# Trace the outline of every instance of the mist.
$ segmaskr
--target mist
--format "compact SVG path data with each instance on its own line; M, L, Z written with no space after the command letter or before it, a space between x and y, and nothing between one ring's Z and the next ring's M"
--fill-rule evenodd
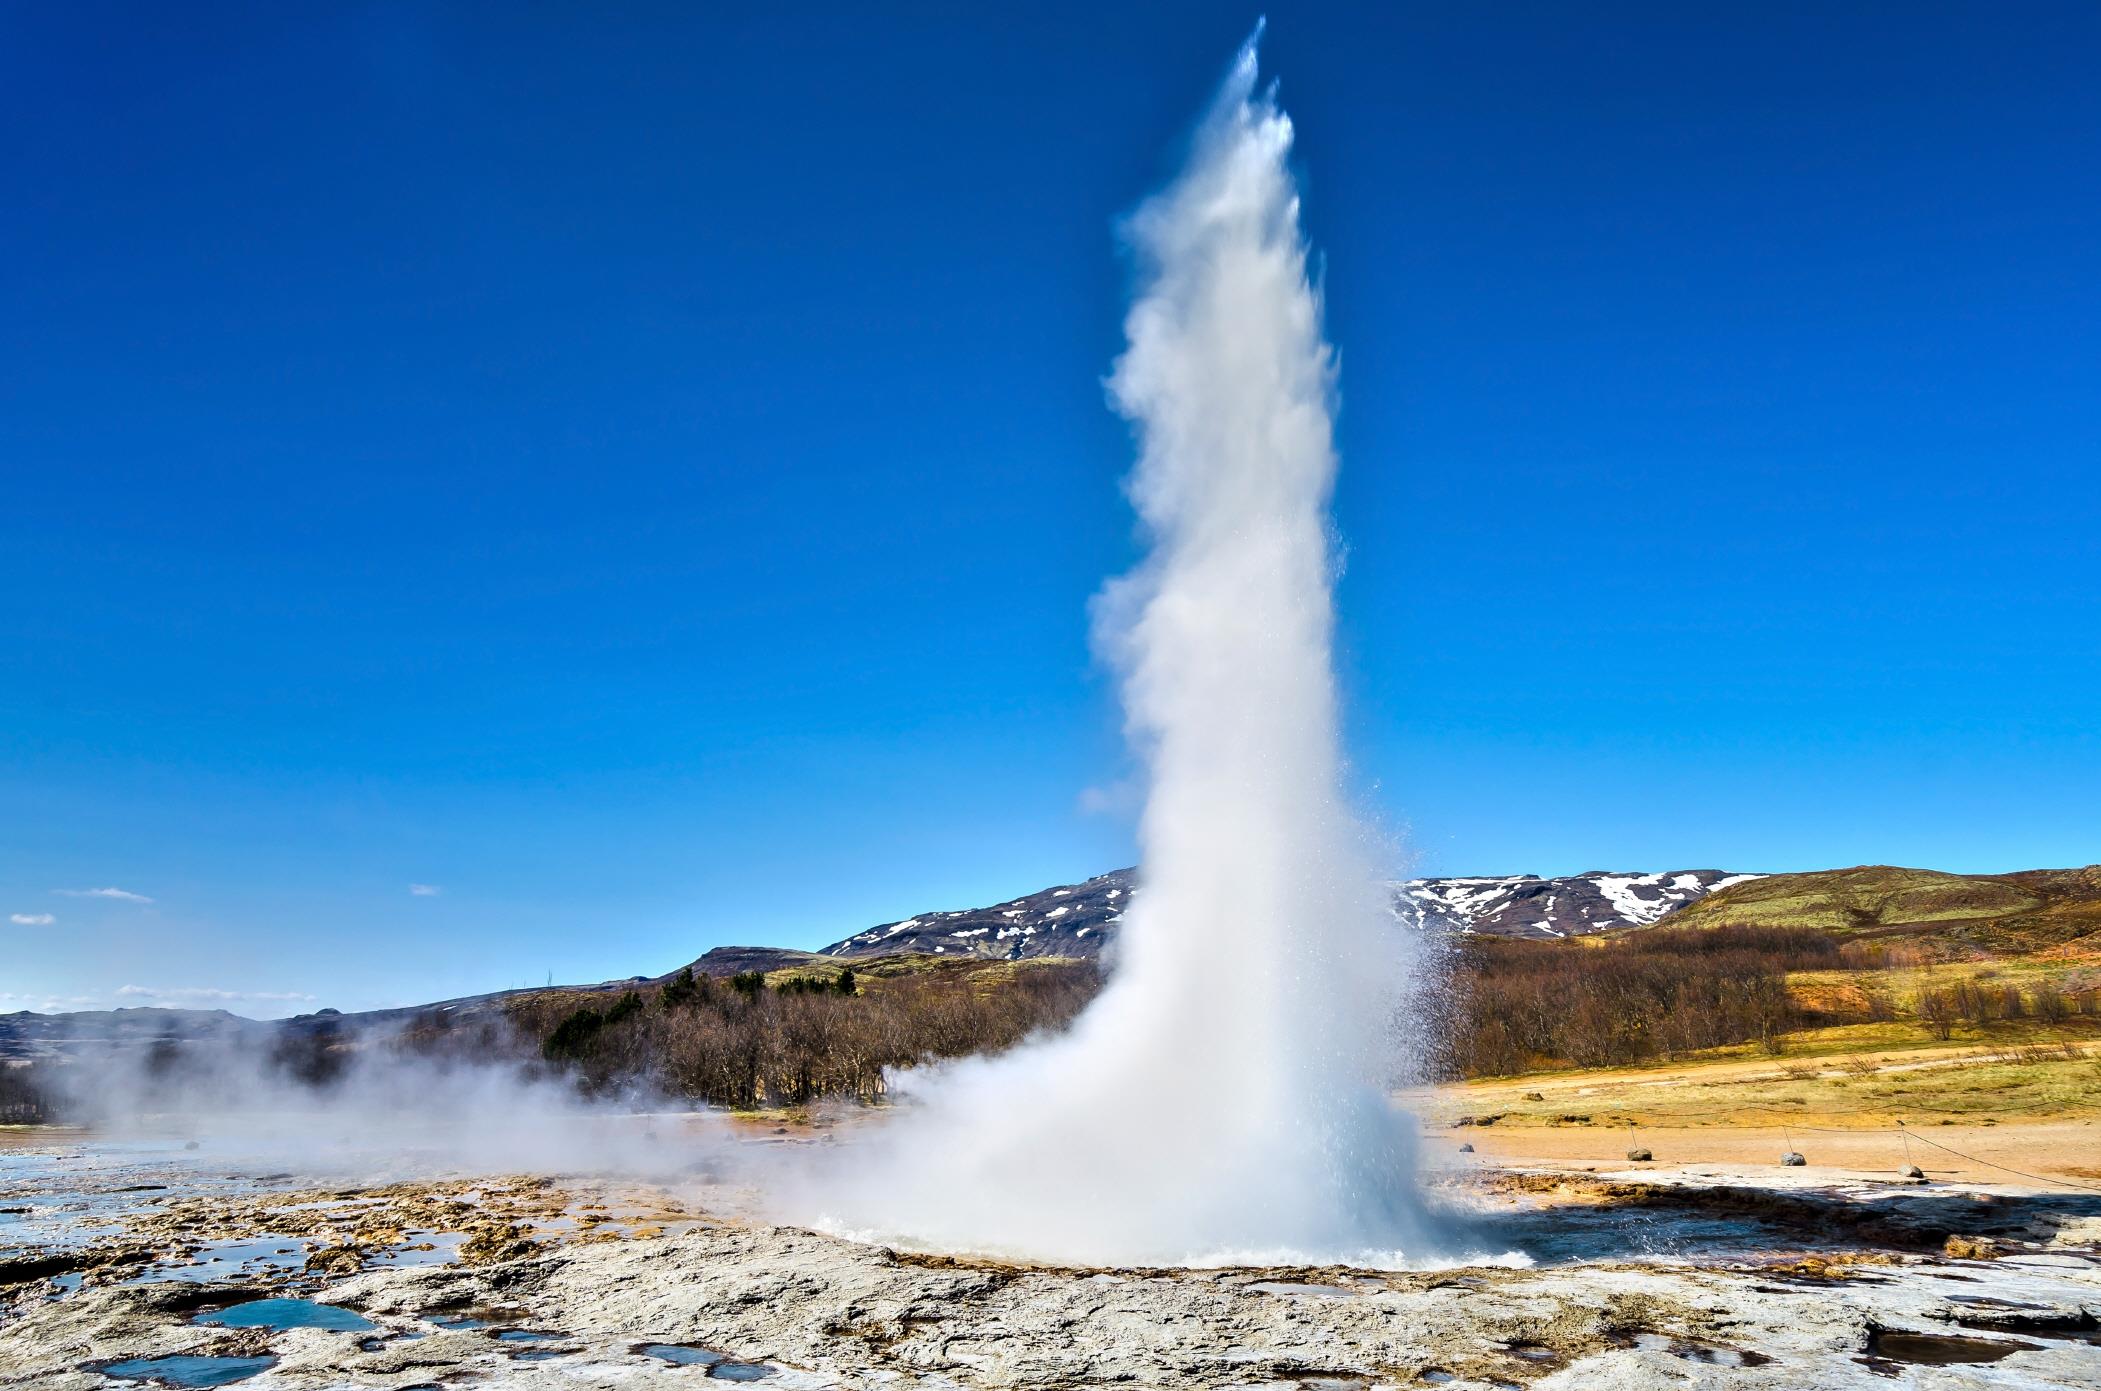
M716 1135L713 1118L638 1081L616 1095L586 1096L566 1074L526 1060L505 1025L491 1020L473 1045L434 1049L408 1029L369 1024L320 1033L189 1038L161 1045L116 1045L38 1067L38 1078L68 1122L88 1126L105 1139L188 1143L200 1164L265 1164L304 1175L352 1177L364 1183L474 1173L596 1174L672 1179L720 1165L731 1148Z
M1139 894L1122 923L1118 961L1106 988L1067 1031L1002 1054L917 1069L895 1079L901 1114L775 1190L782 1212L837 1232L904 1244L1073 1263L1347 1262L1391 1266L1432 1258L1443 1234L1416 1195L1414 1125L1388 1098L1411 1068L1405 1041L1415 958L1393 919L1374 840L1349 807L1338 737L1328 506L1338 464L1332 440L1335 369L1300 225L1290 122L1259 79L1251 39L1195 133L1184 170L1127 223L1140 278L1109 387L1139 446L1127 490L1149 548L1143 564L1101 591L1094 612L1098 649L1119 678L1129 743L1146 776Z

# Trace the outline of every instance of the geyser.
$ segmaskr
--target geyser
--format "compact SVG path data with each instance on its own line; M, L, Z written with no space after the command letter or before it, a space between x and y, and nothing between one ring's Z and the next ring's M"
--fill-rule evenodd
M1128 489L1151 549L1140 568L1104 589L1095 611L1100 647L1119 674L1130 740L1150 779L1141 826L1141 892L1122 925L1119 957L1107 987L1067 1033L998 1056L914 1071L897 1080L908 1108L878 1135L842 1148L797 1205L805 1221L884 1241L1075 1263L1351 1262L1392 1265L1428 1256L1434 1227L1415 1195L1412 1123L1389 1102L1408 961L1367 836L1345 803L1331 656L1333 619L1327 509L1337 464L1332 442L1333 355L1324 340L1290 168L1291 123L1258 82L1252 39L1196 132L1186 168L1129 221L1142 276L1110 387L1140 444Z

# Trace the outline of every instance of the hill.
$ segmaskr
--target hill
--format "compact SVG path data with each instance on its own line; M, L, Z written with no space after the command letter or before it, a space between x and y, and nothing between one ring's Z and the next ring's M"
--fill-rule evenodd
M1567 938L1649 924L1713 892L1760 877L1708 869L1650 873L1589 872L1571 876L1436 877L1407 880L1393 885L1395 917L1411 927L1442 932L1539 939ZM1113 941L1123 915L1138 892L1136 871L1125 868L1078 883L1053 887L984 908L930 911L870 928L822 949L826 956L857 957L904 952L1003 959L1043 956L1094 957Z
M2076 970L2073 991L2092 990L2101 948L2101 866L1974 876L1887 866L1761 876L1704 870L1635 874L1421 878L1394 884L1394 916L1412 928L1455 934L1484 946L1625 937L1659 925L1684 928L1811 929L1879 953L1881 942L1918 941L1936 961L2032 958ZM857 933L817 952L758 946L718 946L681 968L717 980L757 972L775 986L797 975L830 980L848 963L869 983L915 976L964 968L971 989L998 989L1013 978L1001 965L1096 958L1112 940L1137 889L1134 870L1121 870L982 908L931 912ZM680 973L676 970L597 983L502 991L348 1015L329 1010L262 1024L220 1011L140 1008L55 1015L0 1014L0 1062L85 1057L169 1042L322 1040L353 1032L426 1027L440 1017L451 1028L500 1023L536 1000L559 999L570 1009L591 998L655 991Z
M1992 875L1968 875L1890 866L1862 866L1846 869L1770 876L1732 885L1676 912L1671 925L1686 928L1746 927L1815 929L1845 938L1919 937L2004 955L2021 955L2050 950L2079 952L2101 950L2101 866Z
M23 1010L0 1016L0 1061L44 1056L89 1055L150 1045L163 1039L249 1041L268 1038L275 1026L218 1010L175 1009L140 1007L111 1010L83 1011L47 1015Z

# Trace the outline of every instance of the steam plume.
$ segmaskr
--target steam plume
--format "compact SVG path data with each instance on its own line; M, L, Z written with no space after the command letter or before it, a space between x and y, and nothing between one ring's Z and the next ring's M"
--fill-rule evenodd
M1258 81L1251 39L1197 132L1186 169L1130 220L1143 278L1110 386L1140 445L1128 490L1151 545L1146 561L1099 596L1098 642L1120 675L1129 736L1150 777L1141 829L1143 891L1123 923L1120 960L1108 986L1067 1034L1002 1055L907 1074L899 1090L918 1105L872 1145L850 1146L819 1204L826 1225L884 1239L1074 1262L1163 1263L1266 1259L1395 1263L1424 1256L1433 1227L1414 1197L1412 1128L1386 1099L1396 1062L1390 1040L1404 962L1382 884L1341 791L1326 512L1337 464L1331 440L1333 356L1324 340L1290 168L1291 124Z

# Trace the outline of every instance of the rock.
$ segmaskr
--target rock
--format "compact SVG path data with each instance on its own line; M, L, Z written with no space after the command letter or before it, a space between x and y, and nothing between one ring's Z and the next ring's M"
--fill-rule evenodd
M1638 1147L1627 1151L1627 1157L1630 1161L1645 1162L1654 1160L1651 1149Z
M77 1269L82 1262L78 1254L62 1253L16 1255L0 1259L0 1286L38 1282Z
M1525 1101L1543 1101L1544 1097L1542 1093L1535 1091L1522 1094Z
M1922 1170L1916 1165L1906 1166L1906 1168L1903 1172L1903 1177L1916 1180L1925 1178L1925 1176Z
M470 1265L489 1264L517 1259L535 1253L540 1245L531 1239L523 1224L497 1221L479 1224L469 1228L469 1235L459 1248L461 1260Z
M1458 1153L1474 1153L1474 1147L1471 1143L1463 1143L1458 1148Z
M309 1255L304 1268L309 1273L336 1276L347 1276L356 1274L364 1267L365 1253L350 1245L343 1245L315 1250Z
M2003 1253L2003 1248L1991 1238L1966 1236L1961 1234L1950 1234L1944 1242L1943 1253L1951 1259L1994 1259Z
M1782 1155L1779 1162L1782 1166L1793 1167L1806 1166L1806 1158L1798 1152L1790 1151Z

